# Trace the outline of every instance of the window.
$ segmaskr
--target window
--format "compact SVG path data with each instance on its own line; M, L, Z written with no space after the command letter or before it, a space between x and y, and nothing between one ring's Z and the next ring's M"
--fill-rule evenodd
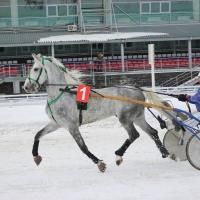
M103 44L101 43L94 43L96 44L92 44L92 49L95 50L103 50Z
M154 2L156 3L152 2L151 5L151 13L160 13L160 2Z
M170 12L170 7L169 2L161 2L161 12Z
M26 55L30 53L30 48L27 46L22 46L24 47L20 47L21 51L22 54L26 54Z
M74 5L72 4L69 5L65 4L60 4L58 5L48 5L47 14L47 16L53 17L62 16L60 17L64 16L77 15L77 6L75 3Z
M58 16L67 16L67 12L68 14L67 10L67 6L65 5L58 5Z
M150 11L150 3L142 3L141 6L141 12L144 13L149 13Z
M57 6L55 5L56 6L51 5L53 6L48 6L48 16L57 16Z
M11 8L9 7L0 7L0 17L3 18L11 17Z
M45 17L46 13L46 8L44 7L36 6L32 7L24 6L18 6L18 13L20 14L18 14L20 18L27 17Z
M141 8L140 6L141 13L146 13L146 14L150 13L154 14L155 13L163 13L170 12L170 2L168 1L154 1L150 2L141 2Z
M5 51L5 48L4 47L0 47L0 51L1 53Z
M139 4L137 3L115 3L114 5L115 13L120 13L120 14L125 12L126 13L131 14L135 13L139 13Z
M192 1L174 1L176 2L171 2L172 12L191 12L193 10L193 6Z
M126 45L127 48L130 48L134 46L132 42L127 42Z
M49 4L56 4L54 3L61 4L66 4L75 3L78 1L76 0L44 0ZM20 0L18 0L18 1L19 1Z
M60 51L65 51L64 45L56 45L55 48L55 50Z
M85 9L93 9L91 8L96 9L103 9L103 0L85 0L83 1L82 2L82 8Z
M77 15L77 6L75 5L70 5L68 6L69 12L68 10L69 14L70 15Z

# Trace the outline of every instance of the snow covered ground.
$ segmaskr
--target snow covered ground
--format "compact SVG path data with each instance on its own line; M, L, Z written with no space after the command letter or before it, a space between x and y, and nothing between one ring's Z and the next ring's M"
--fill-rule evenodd
M116 166L114 151L119 148L127 137L126 133L115 118L111 118L81 127L82 134L90 150L107 164L107 169L105 173L100 173L95 165L80 151L72 138L65 129L61 129L47 136L42 139L39 151L43 157L43 161L39 167L34 164L31 153L34 136L36 132L46 124L48 120L44 111L45 103L43 102L21 103L0 103L0 156L1 160L0 165L0 200L69 200L177 200L200 199L200 171L195 170L188 162L175 162L169 159L162 159L160 154L152 141L145 133L141 133L141 137L129 148L124 157L124 161L120 167ZM160 137L163 137L165 131L160 129L158 123L147 113L147 118L151 125L158 129Z

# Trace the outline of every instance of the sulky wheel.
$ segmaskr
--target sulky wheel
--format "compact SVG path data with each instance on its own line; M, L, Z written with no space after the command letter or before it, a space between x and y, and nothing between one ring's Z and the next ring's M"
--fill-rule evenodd
M187 160L186 151L186 146L188 141L191 136L191 134L188 134L182 130L177 131L176 129L172 129L167 131L163 139L163 143L166 148L170 154L170 158L177 161L183 161Z
M195 168L199 170L200 170L200 133L197 134L192 136L189 140L186 147L186 152L187 158L191 165Z

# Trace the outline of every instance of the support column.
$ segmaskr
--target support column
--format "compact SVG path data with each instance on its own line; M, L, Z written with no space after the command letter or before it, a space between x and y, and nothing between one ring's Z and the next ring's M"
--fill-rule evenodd
M121 43L121 62L122 68L122 72L125 72L125 68L124 57L124 43Z
M195 21L199 22L200 20L200 0L193 0L193 16Z
M112 0L104 0L104 5L105 13L104 11L105 26L110 28L111 30L112 26L112 5L111 7Z
M91 66L92 80L92 85L95 85L96 84L95 79L95 74L94 70L95 66L94 68L93 55L92 57L93 53L93 47L91 42L90 46L91 50L90 48L91 52L91 61L90 62Z
M51 46L51 56L54 57L55 57L55 52L54 43L52 43Z
M15 80L13 83L13 93L15 94L19 94L20 92L20 81L19 80Z
M80 30L80 32L85 32L84 15L83 17L82 6L82 0L78 0L78 23Z
M18 20L18 6L17 8L18 1L16 0L10 0L11 12L11 22L13 27L17 27L19 25Z
M152 87L152 91L155 91L155 64L154 66L155 62L155 57L154 48L154 44L149 44L148 47L148 59L149 63L151 66L151 73Z
M189 67L191 70L192 66L192 44L191 40L192 39L188 40L188 59Z

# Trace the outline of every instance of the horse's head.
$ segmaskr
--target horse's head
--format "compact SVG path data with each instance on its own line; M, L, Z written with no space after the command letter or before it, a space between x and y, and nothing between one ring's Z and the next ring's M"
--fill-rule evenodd
M34 64L27 78L26 79L23 87L26 92L29 93L33 93L38 92L38 91L42 84L44 84L47 79L47 74L45 69L44 64L42 61L42 57L39 55L32 54L32 55L34 59Z

